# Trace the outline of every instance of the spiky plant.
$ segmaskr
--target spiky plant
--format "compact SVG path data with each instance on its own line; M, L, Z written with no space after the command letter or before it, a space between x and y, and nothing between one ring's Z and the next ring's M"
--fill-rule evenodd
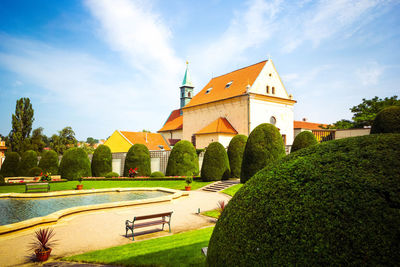
M50 250L50 246L54 246L56 244L56 240L52 240L55 234L54 229L50 228L43 228L45 229L40 229L36 231L35 232L35 240L31 243L32 245L32 249L39 252L44 251Z

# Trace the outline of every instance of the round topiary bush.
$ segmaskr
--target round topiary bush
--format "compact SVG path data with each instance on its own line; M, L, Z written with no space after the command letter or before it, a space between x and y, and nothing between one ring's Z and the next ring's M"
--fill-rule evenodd
M115 172L110 172L106 174L105 177L106 178L120 177L119 176L119 174Z
M32 150L28 150L23 153L20 161L18 167L18 175L21 176L29 176L29 170L34 167L37 167L38 165L38 159L37 154L36 152Z
M272 124L263 123L256 127L250 134L245 147L242 164L241 173L240 177L241 183L245 183L256 173L260 170L264 168L267 164L271 164L277 161L286 155L283 141L278 129Z
M68 149L64 154L61 161L59 169L60 169L60 174L62 179L74 180L78 180L82 177L87 177L91 176L91 172L90 163L87 153L81 148L74 147Z
M138 168L138 171L137 176L148 176L151 174L150 155L148 148L145 145L141 144L134 144L129 150L126 156L124 170L124 175L125 177L129 176L129 169L131 168L133 169Z
M379 112L376 116L373 122L371 130L371 134L386 133L400 133L400 106L392 106L384 109Z
M103 177L108 173L112 171L112 156L111 151L109 147L105 145L100 145L95 149L91 163L92 176L97 177Z
M224 147L218 142L214 142L209 144L206 150L203 161L202 166L201 173L201 177L203 181L217 181L223 179L228 179L230 175L229 159L228 158L227 153Z
M189 176L198 175L199 171L199 163L197 154L196 150L191 142L185 140L181 140L174 146L169 157L166 172L166 176Z
M229 162L231 170L231 177L236 177L234 178L240 177L244 150L247 140L247 136L243 135L235 135L237 136L233 137L229 144L227 152L229 160Z
M30 177L40 176L41 173L43 173L43 170L39 167L34 167L30 169L27 176Z
M292 153L300 149L305 148L312 145L318 144L318 142L316 138L312 132L308 131L304 131L300 133L295 137L295 138L291 148L291 153Z
M3 177L13 177L18 176L18 169L20 158L19 154L16 152L7 152L5 155L5 159L1 168L0 172Z
M260 171L237 192L228 204L217 223L210 240L207 258L209 266L394 266L400 262L400 174L400 134L382 134L340 139L303 149Z
M46 173L51 173L49 174L54 175L58 174L59 165L59 161L58 156L56 152L52 150L50 150L42 153L42 156L39 162L39 163L38 167L42 168L43 172Z
M165 177L165 175L160 171L156 171L152 173L151 173L150 177L156 178L159 177Z

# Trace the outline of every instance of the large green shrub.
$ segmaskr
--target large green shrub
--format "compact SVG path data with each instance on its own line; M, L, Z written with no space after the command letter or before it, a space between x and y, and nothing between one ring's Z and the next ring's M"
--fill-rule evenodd
M154 171L156 172L152 172L150 176L150 177L155 178L161 178L166 176L160 171Z
M28 175L26 176L31 177L40 176L40 174L44 172L43 171L40 167L35 167L31 168L28 172Z
M185 140L181 140L174 146L169 157L166 172L166 176L189 176L198 175L199 171L199 163L197 154L196 150L191 142Z
M318 142L316 138L312 132L308 131L304 131L300 133L295 137L295 138L291 148L291 153L303 148L305 148L312 145L318 144Z
M36 152L32 150L28 150L23 153L20 161L18 167L18 175L21 176L29 176L29 170L34 167L37 167L38 165L38 159L37 154Z
M42 153L42 156L39 162L38 168L39 166L43 171L45 173L50 173L51 175L55 175L59 173L59 161L58 156L56 152L52 150L50 150Z
M95 177L103 177L108 173L112 171L112 156L111 151L109 147L105 145L99 145L95 150L93 156L91 164L92 175Z
M90 163L87 153L81 148L74 147L68 149L64 154L61 161L59 169L60 169L60 174L62 179L74 180L78 180L82 177L87 177L91 176L91 172Z
M111 178L115 177L118 178L119 176L119 174L115 172L110 172L104 175L106 176L103 177L107 178Z
M392 106L384 109L379 112L376 116L373 122L371 130L371 134L386 133L400 133L400 106Z
M268 164L272 164L280 159L285 156L285 150L282 138L278 130L275 126L271 124L263 123L256 127L250 134L245 147L242 164L241 173L240 177L241 183L245 183L247 181L256 173L260 170L264 168Z
M7 152L5 155L5 159L1 168L0 172L3 177L13 177L18 176L18 169L20 158L19 154L16 152Z
M237 136L233 137L229 144L227 152L229 160L229 162L231 170L231 177L236 177L234 178L240 177L244 150L247 140L247 136L243 135L235 135Z
M217 181L223 179L228 179L230 175L229 159L228 158L227 153L224 147L218 142L214 142L209 144L206 150L203 161L202 166L201 173L201 177L203 181Z
M141 144L134 144L129 150L126 156L124 170L124 175L125 177L129 176L129 169L131 168L133 169L138 168L138 171L137 176L148 176L151 174L150 155L148 148L145 145Z
M305 148L288 156L275 165L271 165L259 172L240 189L228 204L217 223L209 244L207 260L210 266L371 266L394 266L400 263L400 134L382 134L340 139Z

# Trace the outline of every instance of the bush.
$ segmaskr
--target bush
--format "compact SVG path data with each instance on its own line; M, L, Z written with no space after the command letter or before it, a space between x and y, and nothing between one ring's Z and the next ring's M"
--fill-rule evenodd
M90 163L87 153L81 148L74 147L68 149L64 154L61 161L60 166L60 172L61 178L71 180L77 180L83 177L87 177L91 176L91 172Z
M280 159L286 155L284 146L283 141L278 129L272 124L263 123L256 127L250 134L245 147L242 164L241 173L240 177L241 183L245 183L247 181L256 173L260 170L264 168L268 164L272 164Z
M209 243L207 261L210 266L362 266L395 266L400 262L400 181L399 177L400 163L400 134L383 134L362 136L331 141L303 149L281 160L278 164L270 166L259 172L237 192L227 206L217 223Z
M400 133L400 106L392 106L384 109L379 112L376 116L373 122L371 130L371 134L386 133Z
M181 140L174 146L169 157L166 172L166 176L189 176L198 175L199 171L199 164L197 155L196 150L191 142L185 140Z
M8 152L4 155L6 156L2 166L0 172L3 177L13 177L18 176L18 172L17 172L20 159L20 157L18 153L16 152Z
M150 177L165 177L165 175L160 171L156 171L152 173L151 173Z
M18 167L18 175L21 176L29 176L29 170L34 167L37 167L38 165L38 159L37 154L36 152L32 150L28 150L23 153L20 161Z
M59 173L59 161L58 156L56 152L52 150L50 150L42 153L42 156L40 161L38 167L42 168L43 172L45 173L49 173L53 175L55 175Z
M109 147L105 145L99 145L95 150L93 156L91 164L92 175L95 177L103 177L108 173L112 171L112 156L111 151Z
M205 150L204 147L203 149L196 149L196 153L198 157L202 152L206 151Z
M141 144L134 144L129 150L126 156L124 170L124 175L126 178L129 174L129 169L131 168L133 169L138 168L138 171L137 176L149 176L151 173L150 158L150 154L148 149L145 145Z
M230 176L235 178L240 177L244 150L247 140L247 136L243 135L235 135L237 136L233 137L229 144L227 153L228 155L231 172Z
M204 157L201 172L201 177L203 181L217 181L223 179L228 179L230 175L230 170L228 157L225 148L218 142L212 142L207 148Z
M5 180L3 176L1 174L0 177L0 184L4 184L5 182Z
M106 174L105 177L106 178L120 177L119 176L119 174L115 172L110 172Z
M39 167L35 167L31 168L28 172L28 175L26 176L31 177L40 176L40 174L44 171Z
M300 149L305 148L312 145L318 144L318 142L316 138L312 132L308 131L304 131L300 133L295 137L295 138L291 148L291 153L292 153Z

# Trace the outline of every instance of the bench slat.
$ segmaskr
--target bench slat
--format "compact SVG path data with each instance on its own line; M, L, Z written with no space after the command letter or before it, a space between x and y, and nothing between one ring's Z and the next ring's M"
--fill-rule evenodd
M168 212L164 213L156 214L140 216L135 216L134 219L135 221L140 220L150 219L160 217L167 216L171 216L172 212Z
M162 223L167 224L168 224L168 221L164 220L157 220L159 221L154 221L137 224L134 224L134 228L141 228L155 225L164 224Z

